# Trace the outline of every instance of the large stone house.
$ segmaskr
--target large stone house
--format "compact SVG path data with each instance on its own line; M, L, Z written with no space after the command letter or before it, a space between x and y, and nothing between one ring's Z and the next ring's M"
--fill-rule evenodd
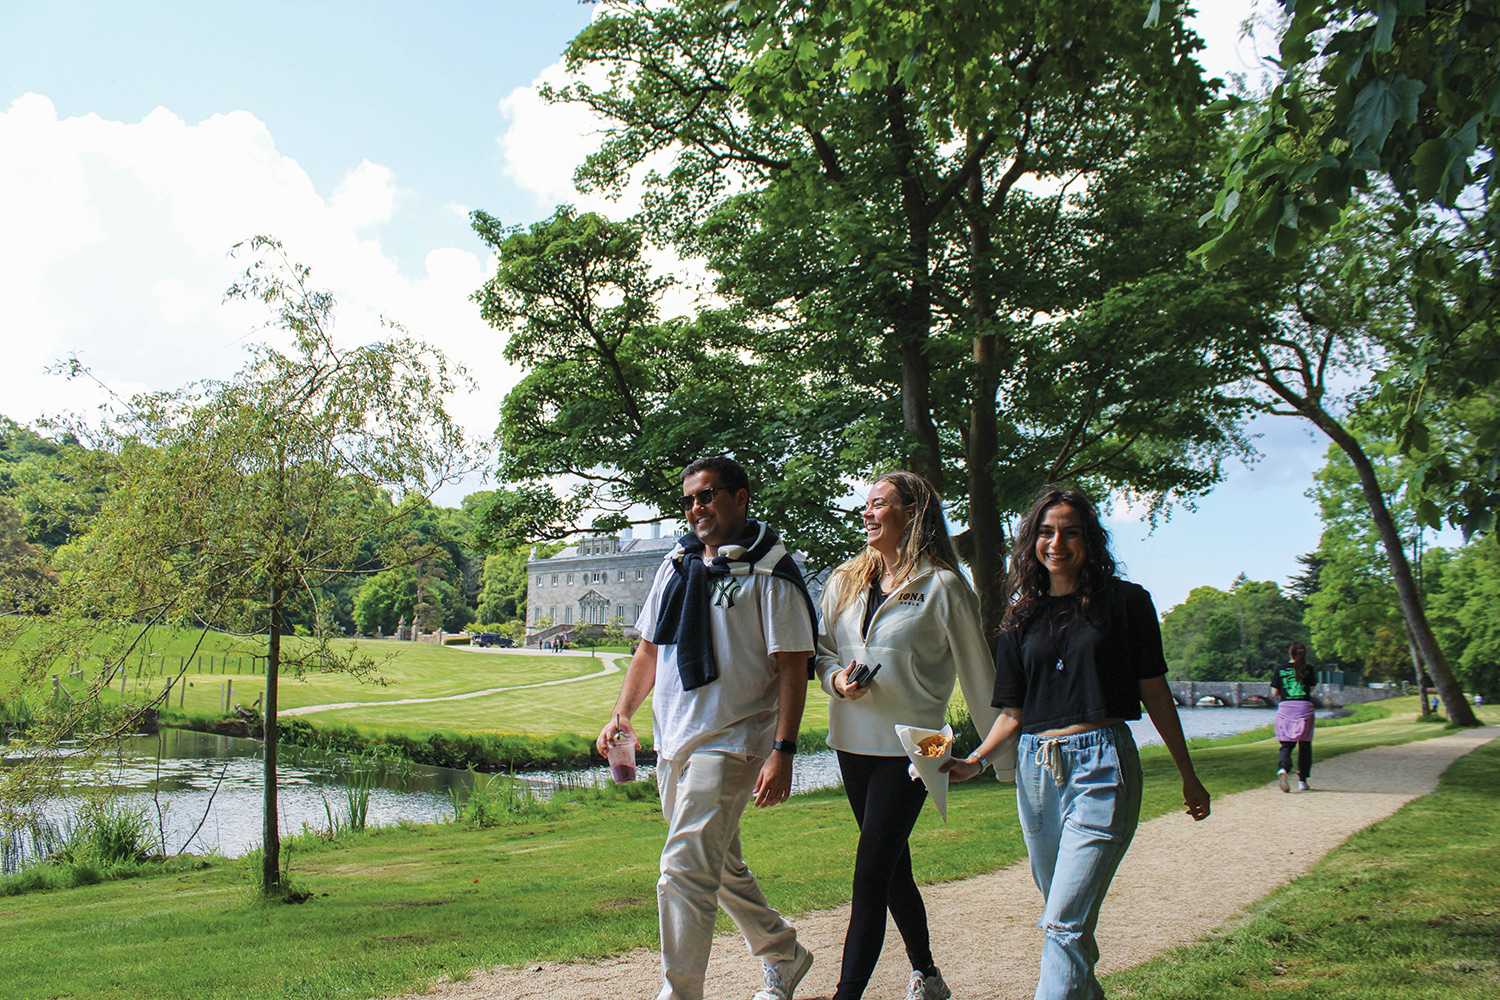
M573 635L581 626L600 626L617 619L631 637L636 635L634 628L661 560L673 549L680 525L669 523L664 538L659 524L650 525L650 537L636 538L628 528L619 535L587 537L552 556L527 562L527 645L532 645L565 631ZM809 578L809 588L816 602L821 595L821 581ZM800 553L793 556L806 572Z

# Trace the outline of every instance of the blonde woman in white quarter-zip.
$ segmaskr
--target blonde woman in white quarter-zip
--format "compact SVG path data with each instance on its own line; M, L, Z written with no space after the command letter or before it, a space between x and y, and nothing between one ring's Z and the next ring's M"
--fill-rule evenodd
M940 729L957 679L980 732L987 732L997 713L989 707L994 684L993 650L982 634L977 596L959 571L936 491L919 475L898 471L881 476L871 487L863 516L867 546L863 552L835 570L824 594L817 671L831 700L828 744L837 751L846 792L860 829L851 907L836 1000L857 1000L863 995L884 943L887 909L900 930L913 969L907 989L910 1000L945 1000L951 995L932 957L925 907L914 880L908 838L926 797L926 787L907 776L908 759L895 731L896 724ZM1014 757L1000 766L1013 773Z

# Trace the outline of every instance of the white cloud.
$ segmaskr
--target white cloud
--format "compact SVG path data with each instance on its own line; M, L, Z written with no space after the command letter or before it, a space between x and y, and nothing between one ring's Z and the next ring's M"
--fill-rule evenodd
M363 160L360 165L347 173L334 193L329 205L331 212L351 228L362 228L390 221L393 213L396 190L392 172L386 167Z
M632 170L632 179L615 199L579 192L572 182L577 169L598 146L609 124L581 103L549 104L540 96L543 84L560 88L572 79L560 61L544 69L529 86L517 88L499 102L500 109L510 122L496 141L505 160L504 172L520 187L532 193L541 205L571 204L581 212L590 210L614 219L624 219L640 209L645 189L642 180L650 171L667 172L674 154L670 149L656 153ZM673 275L677 282L662 296L661 313L666 317L690 314L705 305L720 304L711 291L711 277L700 259L682 259L673 249L647 248L646 259L657 273ZM588 81L602 87L606 77L601 69Z
M1272 68L1267 65L1266 58L1277 53L1276 35L1268 26L1267 20L1279 15L1280 5L1264 0L1213 0L1201 4L1189 23L1205 42L1205 48L1195 55L1209 76L1217 76L1229 82L1236 77L1244 77L1249 84L1255 85L1262 74ZM1247 36L1243 28L1248 21L1254 29Z
M451 401L457 416L472 433L487 437L513 373L488 361L499 354L495 336L467 298L487 277L487 261L467 251L444 248L427 254L424 274L411 279L362 230L392 221L398 208L396 179L388 168L365 160L347 171L335 192L324 198L297 162L279 151L265 125L245 110L214 116L194 126L160 107L137 123L107 121L96 115L60 119L50 99L29 93L0 113L0 296L9 377L1 413L23 422L67 410L86 410L104 397L98 388L45 374L49 366L73 353L116 392L174 388L194 379L227 376L244 364L244 344L278 336L260 328L267 314L259 304L223 303L223 293L248 264L227 254L231 245L260 233L276 236L292 258L311 266L313 287L330 289L338 300L336 337L348 344L382 337L381 317L399 320L415 335L485 374L480 394Z
M604 122L582 103L550 104L541 97L542 85L563 86L570 80L564 66L559 62L545 68L531 85L517 88L500 100L498 108L510 123L496 141L505 162L504 173L520 187L533 193L542 204L575 203L581 198L572 181L575 171L598 145Z

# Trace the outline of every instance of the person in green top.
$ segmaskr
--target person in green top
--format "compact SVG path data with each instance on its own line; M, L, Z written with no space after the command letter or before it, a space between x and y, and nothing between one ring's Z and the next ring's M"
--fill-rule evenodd
M1306 646L1296 641L1289 648L1290 661L1272 670L1271 683L1272 693L1279 701L1274 727L1280 746L1278 762L1278 784L1283 792L1289 792L1293 745L1297 747L1298 791L1308 791L1312 758L1311 745L1314 728L1312 692L1316 682L1315 670L1306 662Z

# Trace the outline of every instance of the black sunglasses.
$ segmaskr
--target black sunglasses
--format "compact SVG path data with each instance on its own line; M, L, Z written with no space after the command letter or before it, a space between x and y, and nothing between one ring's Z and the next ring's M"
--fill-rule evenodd
M680 509L683 513L687 513L692 507L695 502L702 506L707 507L712 504L715 492L730 489L726 487L712 487L700 490L695 493L679 497L677 502Z

